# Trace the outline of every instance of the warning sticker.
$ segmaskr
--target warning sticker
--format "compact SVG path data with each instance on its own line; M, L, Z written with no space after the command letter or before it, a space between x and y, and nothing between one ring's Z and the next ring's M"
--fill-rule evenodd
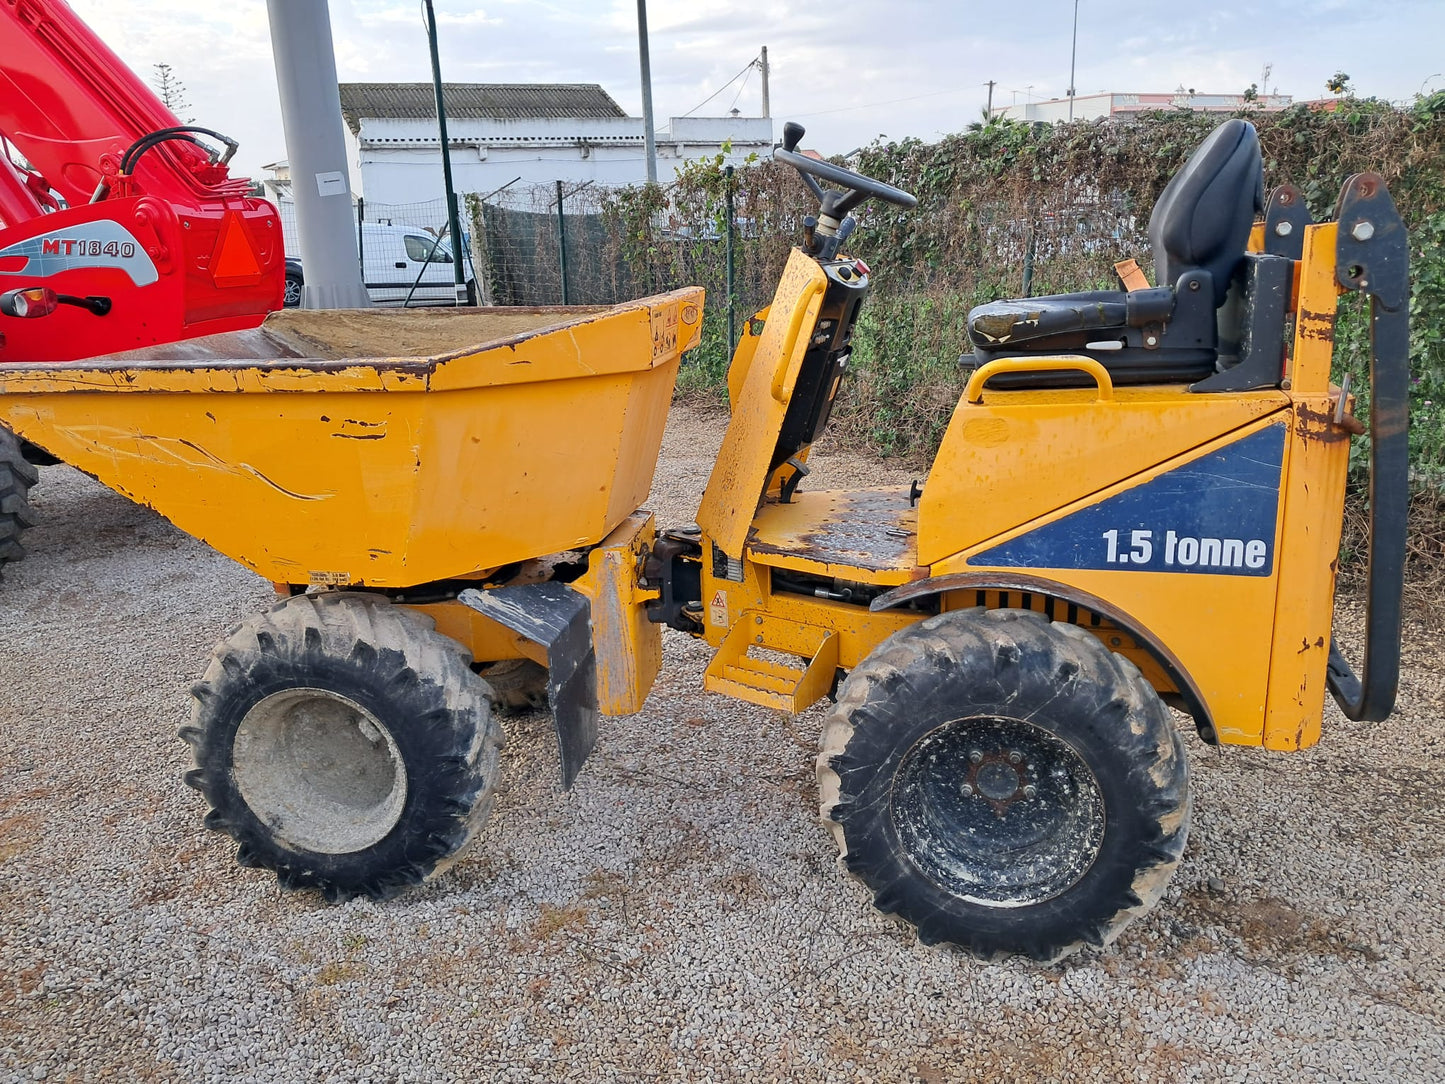
M674 304L661 309L650 310L650 327L653 346L652 354L653 360L668 357L678 351L678 306Z
M717 590L714 595L709 605L709 621L712 625L724 628L728 627L728 610L726 594L721 590Z

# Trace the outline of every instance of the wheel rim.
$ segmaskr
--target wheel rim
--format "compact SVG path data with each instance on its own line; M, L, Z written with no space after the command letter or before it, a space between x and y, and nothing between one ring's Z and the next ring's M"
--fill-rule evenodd
M293 279L288 278L285 282L283 301L283 305L293 307L299 305L301 298L302 289L301 284Z
M997 907L1027 906L1056 897L1078 882L1095 863L1105 834L1105 809L1099 783L1078 752L1059 736L1024 720L980 715L947 723L926 734L905 756L895 777L890 809L903 849L923 874L949 892L969 902Z
M387 728L370 712L353 701L329 690L302 687L271 694L252 707L237 730L232 755L232 775L245 803L278 839L290 846L318 853L339 854L360 851L384 839L399 821L407 794L407 774L399 749Z

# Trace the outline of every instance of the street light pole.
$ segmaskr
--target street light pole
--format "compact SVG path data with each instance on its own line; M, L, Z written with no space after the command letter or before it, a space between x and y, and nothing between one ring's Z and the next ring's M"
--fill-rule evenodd
M370 305L358 262L343 129L327 0L268 0L267 6L284 131L297 214L297 232L305 278L302 301L303 308L355 308Z
M1073 121L1075 90L1075 65L1077 38L1078 6L1079 0L1074 0L1073 29L1071 48L1071 61L1069 87L1067 93L1069 98L1068 117L1069 121Z
M637 0L644 128L647 180L649 184L655 184L657 180L656 153L653 110L651 89L649 48L645 0Z
M471 305L475 303L465 276L461 246L463 242L461 233L456 195L454 190L436 30L432 0L424 0L425 15L433 77L435 102L437 111L451 246L453 261L456 303Z

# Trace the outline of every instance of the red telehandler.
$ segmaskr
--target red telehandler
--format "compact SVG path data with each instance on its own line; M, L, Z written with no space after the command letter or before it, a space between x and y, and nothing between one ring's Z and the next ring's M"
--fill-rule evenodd
M226 165L237 144L213 131L182 123L61 0L0 0L0 362L66 361L255 326L282 304L285 277L282 232L276 210L268 202L248 196L249 181L231 178ZM55 461L0 427L0 566L23 555L18 536L33 520L27 493L38 477L33 465Z

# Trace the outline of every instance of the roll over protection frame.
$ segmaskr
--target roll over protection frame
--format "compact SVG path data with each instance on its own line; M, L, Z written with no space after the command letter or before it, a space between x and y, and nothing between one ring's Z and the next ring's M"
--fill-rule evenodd
M1345 181L1337 207L1336 279L1342 288L1370 297L1370 413L1369 542L1366 635L1361 671L1358 677L1332 636L1327 672L1328 687L1347 718L1356 721L1380 721L1389 716L1395 702L1399 674L1401 611L1409 502L1408 449L1409 327L1408 243L1405 227L1381 175L1361 172Z

